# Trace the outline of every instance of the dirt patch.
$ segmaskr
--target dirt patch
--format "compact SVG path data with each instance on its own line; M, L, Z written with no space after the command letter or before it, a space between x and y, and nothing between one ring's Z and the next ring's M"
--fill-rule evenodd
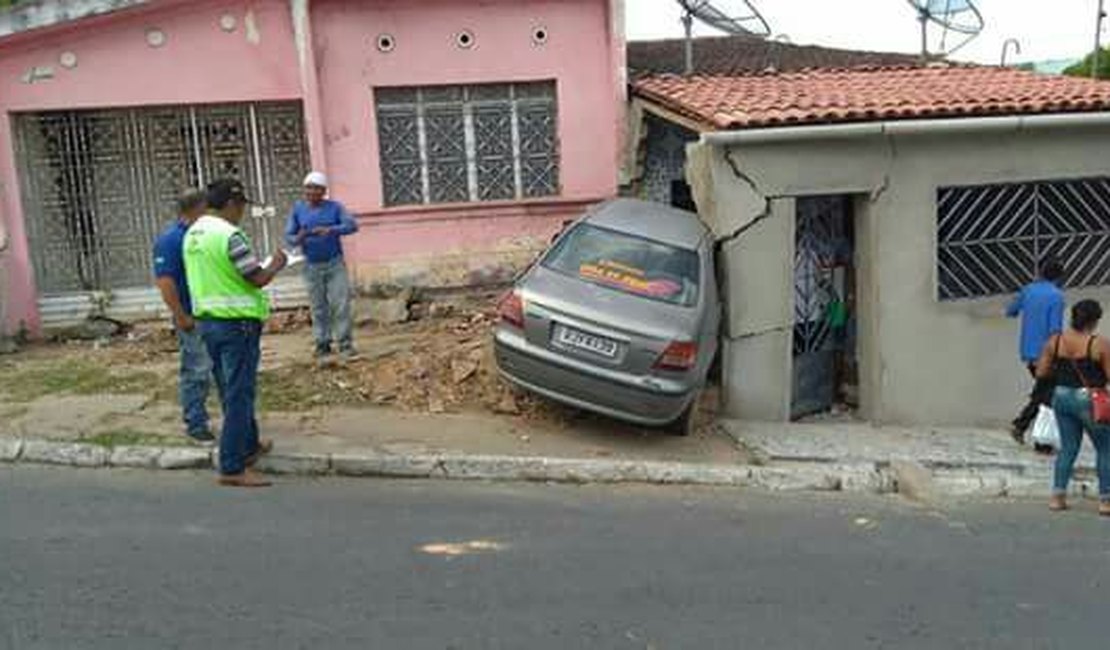
M363 331L358 342L364 358L347 364L318 368L304 357L292 358L280 350L280 342L272 341L268 347L274 363L260 372L260 407L266 410L299 411L316 407L349 406L390 406L404 411L437 413L481 410L535 418L557 419L566 415L565 410L527 396L517 395L498 377L492 346L493 313L487 310L455 309L445 318L427 318L421 321Z

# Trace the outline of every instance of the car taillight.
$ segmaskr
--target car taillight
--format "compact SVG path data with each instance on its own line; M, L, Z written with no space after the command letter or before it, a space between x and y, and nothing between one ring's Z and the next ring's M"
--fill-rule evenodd
M500 320L504 322L520 328L524 328L524 318L523 301L521 296L519 290L512 290L503 297L500 302L498 308Z
M698 348L696 343L675 341L669 345L659 358L655 365L656 369L679 371L687 371L691 369L696 365Z

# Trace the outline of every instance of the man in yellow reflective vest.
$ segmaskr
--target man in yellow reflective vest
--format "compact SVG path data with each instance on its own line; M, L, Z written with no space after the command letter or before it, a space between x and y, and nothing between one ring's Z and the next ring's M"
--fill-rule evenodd
M186 233L183 248L187 282L192 299L193 315L212 361L222 404L223 423L219 446L219 484L234 487L265 487L271 483L250 469L259 457L272 449L272 441L260 439L255 411L257 376L261 353L260 340L263 325L270 313L268 296L262 291L286 265L286 256L279 250L265 267L260 263L240 225L250 202L240 181L220 178L209 185L206 194L208 213L197 220Z

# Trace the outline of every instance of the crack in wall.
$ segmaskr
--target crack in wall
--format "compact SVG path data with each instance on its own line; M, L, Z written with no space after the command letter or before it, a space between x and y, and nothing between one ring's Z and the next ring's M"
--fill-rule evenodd
M742 341L770 334L794 330L792 325L777 325L758 330L747 332L734 336L727 336L728 340L733 341Z
M763 208L754 216L727 235L717 240L715 248L719 253L725 244L737 239L763 221L772 216L772 204L774 200L788 197L784 195L765 194L751 177L740 169L739 163L733 157L733 148L725 148L724 158L734 176L749 187L752 191L763 203Z
M876 203L888 189L890 184L891 170L898 156L897 146L893 136L888 135L884 138L888 146L888 161L881 180L878 186L869 193L869 202L872 204Z

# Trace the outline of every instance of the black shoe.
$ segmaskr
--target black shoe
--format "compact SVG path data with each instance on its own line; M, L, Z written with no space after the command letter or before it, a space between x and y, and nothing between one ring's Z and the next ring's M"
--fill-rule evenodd
M1010 433L1011 436L1017 444L1021 445L1025 444L1025 428L1020 428L1016 425L1011 428Z
M210 445L216 441L216 438L209 429L202 429L204 430L191 431L186 434L190 439L197 443L204 445Z
M1048 456L1051 456L1055 454L1055 449L1048 445L1034 444L1033 448L1036 453Z

